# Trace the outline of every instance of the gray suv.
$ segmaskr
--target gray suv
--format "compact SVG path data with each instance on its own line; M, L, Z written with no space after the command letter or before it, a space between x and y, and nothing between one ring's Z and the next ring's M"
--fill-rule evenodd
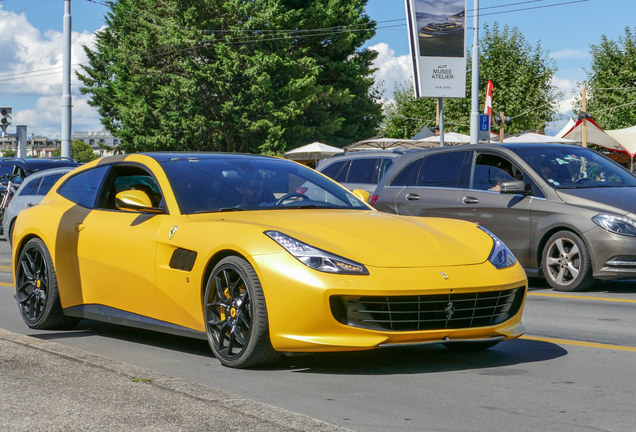
M469 145L408 152L398 159L380 182L371 200L379 211L415 216L431 216L462 219L479 223L494 233L510 248L529 275L544 276L555 290L574 291L587 289L598 279L610 280L636 278L636 177L629 171L601 154L586 148L568 145L534 144L473 144Z
M350 190L358 189L365 190L371 194L375 189L378 183L393 164L394 159L404 153L404 150L395 149L397 150L359 151L338 154L332 157L319 161L316 170L338 182Z

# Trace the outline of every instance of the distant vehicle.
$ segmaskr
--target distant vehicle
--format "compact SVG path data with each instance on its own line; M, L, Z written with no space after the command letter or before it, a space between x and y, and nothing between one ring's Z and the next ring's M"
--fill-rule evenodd
M582 146L542 144L475 144L409 152L400 157L381 181L371 200L376 209L395 214L414 216L430 216L461 219L478 223L493 232L510 248L528 274L543 276L555 290L566 291L584 290L592 285L595 279L611 280L636 278L636 178L631 172L599 153Z
M26 158L28 159L13 157L2 157L0 160L0 176L7 175L15 175L19 176L23 179L36 172L48 169L66 167L76 167L81 165L72 158L63 157L43 158Z
M360 189L365 190L371 194L375 189L378 183L392 165L395 158L399 157L405 151L400 149L386 150L358 151L338 154L334 156L319 161L316 170L338 182L350 190Z
M12 233L16 218L21 211L39 204L55 183L65 174L75 169L71 167L64 167L66 168L49 169L35 173L24 180L8 203L6 203L2 220L2 227L6 240L12 243Z

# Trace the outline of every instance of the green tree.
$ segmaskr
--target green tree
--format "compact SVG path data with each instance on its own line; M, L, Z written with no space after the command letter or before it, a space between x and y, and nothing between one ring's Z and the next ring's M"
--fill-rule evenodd
M2 152L2 156L5 157L14 157L16 156L16 152L14 149L8 148Z
M588 80L587 91L587 112L592 115L596 122L605 129L619 129L636 125L636 35L626 26L624 36L618 38L618 42L609 39L603 34L600 45L590 45L590 53L592 57L591 70L586 70ZM581 108L581 82L575 97L574 109L577 113Z
M93 151L92 147L80 140L73 140L71 144L71 157L80 163L84 163L89 162L98 158L98 157ZM57 148L53 153L53 157L61 157L61 148Z
M340 145L374 134L382 116L379 95L373 92L372 62L378 54L360 47L375 34L375 23L363 12L367 0L190 0L121 0L110 3L111 9L106 18L106 28L97 34L95 50L85 48L90 63L79 76L84 85L81 92L91 95L90 104L99 109L105 128L122 140L122 149L127 152L154 150L203 150L253 152L276 154L314 140Z
M506 132L515 133L525 130L543 129L557 117L558 102L561 95L552 82L557 69L555 63L542 48L539 41L534 47L528 42L517 27L505 26L501 29L497 22L491 27L485 24L480 41L480 112L482 109L488 80L492 80L494 86L493 97L493 114L503 111L514 120L505 127ZM411 81L401 85L397 85L394 91L395 103L388 104L386 108L385 135L397 138L410 138L420 131L424 125L434 126L436 107L436 99L426 98L416 100L413 94ZM467 63L467 84L466 99L444 99L444 117L445 129L468 134L470 130L472 60L469 52ZM493 123L492 130L498 132L499 126Z

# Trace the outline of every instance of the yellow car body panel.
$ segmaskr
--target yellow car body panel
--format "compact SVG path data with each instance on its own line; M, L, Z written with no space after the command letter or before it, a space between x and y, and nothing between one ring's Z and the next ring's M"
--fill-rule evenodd
M91 162L61 179L39 205L21 212L14 229L14 279L21 249L30 238L40 237L49 248L56 272L62 309L85 305L102 305L205 334L203 294L212 265L223 255L241 256L253 267L262 285L268 312L270 337L273 348L280 351L336 351L370 349L382 344L418 343L451 339L480 339L498 336L508 339L518 337L525 331L521 321L523 303L515 316L495 326L419 331L380 331L346 325L336 320L330 308L330 296L403 296L482 292L521 288L527 290L526 276L519 264L498 271L488 260L493 244L490 236L469 222L446 219L411 218L376 212L372 209L352 210L317 210L289 209L182 215L168 178L157 161L146 155L124 155ZM125 161L137 164L152 172L161 191L167 212L163 214L91 209L77 205L57 193L57 189L69 176L100 165ZM363 264L368 268L369 275L330 274L312 269L299 261L264 233L269 230L280 231L312 246ZM169 265L177 249L196 252L193 268L186 271Z

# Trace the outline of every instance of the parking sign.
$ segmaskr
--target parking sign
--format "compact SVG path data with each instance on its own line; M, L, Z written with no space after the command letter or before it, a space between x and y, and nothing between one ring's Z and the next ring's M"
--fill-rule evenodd
M484 143L490 142L490 115L486 114L480 114L479 119L479 125L478 140L480 143Z

